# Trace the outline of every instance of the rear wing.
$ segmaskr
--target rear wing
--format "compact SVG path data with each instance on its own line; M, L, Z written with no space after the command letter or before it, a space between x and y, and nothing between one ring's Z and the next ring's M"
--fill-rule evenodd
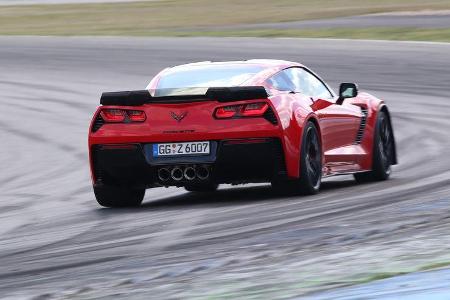
M103 93L100 99L100 105L109 105L138 106L150 103L181 103L186 102L209 101L229 102L247 100L260 99L264 99L269 96L265 88L261 86L239 86L237 87L211 87L207 89L206 93L198 95L177 95L157 96L152 96L149 90L124 91L116 92L107 92Z

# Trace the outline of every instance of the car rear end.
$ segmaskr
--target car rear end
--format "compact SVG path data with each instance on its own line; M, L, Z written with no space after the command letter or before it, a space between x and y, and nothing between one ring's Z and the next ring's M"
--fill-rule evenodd
M219 95L210 99L203 99L180 97L155 97L151 102L133 106L119 105L104 105L99 107L93 118L89 135L89 145L92 176L94 186L105 185L142 187L198 185L212 183L239 183L271 181L274 177L285 176L285 166L280 138L282 132L275 112L268 97L234 101L231 93L223 94L223 98Z

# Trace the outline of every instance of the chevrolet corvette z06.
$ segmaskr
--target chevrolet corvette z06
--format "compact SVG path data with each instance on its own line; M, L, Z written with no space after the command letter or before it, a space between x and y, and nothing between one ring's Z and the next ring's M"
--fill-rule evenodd
M145 90L102 93L98 110L94 114L89 131L89 147L91 174L95 196L100 205L108 207L139 206L142 202L146 189L171 186L183 187L189 191L200 192L213 191L222 183L236 184L258 182L270 182L274 188L309 194L318 193L323 177L352 173L357 181L387 180L391 172L391 166L397 163L394 135L389 110L383 101L367 93L359 92L355 83L341 83L338 95L313 71L299 63L275 60L249 60L242 61L192 63L165 69L154 77Z

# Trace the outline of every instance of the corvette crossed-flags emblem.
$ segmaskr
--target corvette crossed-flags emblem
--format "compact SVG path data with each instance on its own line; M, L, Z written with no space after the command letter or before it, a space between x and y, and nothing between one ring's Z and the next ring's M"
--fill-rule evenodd
M187 112L183 112L179 115L173 112L170 112L171 117L178 122L179 122L187 116L188 112L186 111Z

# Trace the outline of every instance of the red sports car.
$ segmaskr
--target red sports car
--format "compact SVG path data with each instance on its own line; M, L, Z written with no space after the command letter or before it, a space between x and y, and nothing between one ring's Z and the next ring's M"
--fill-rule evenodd
M95 195L99 204L108 207L136 206L141 204L147 188L175 186L196 192L215 191L220 183L237 184L255 182L271 182L274 188L309 194L318 193L322 177L352 173L357 181L384 180L389 177L392 165L397 163L395 143L389 110L383 101L366 93L360 93L354 83L341 83L338 95L315 73L300 63L275 60L248 60L244 61L192 63L165 69L153 78L145 90L103 93L100 101L101 105L94 114L89 131L90 164Z

